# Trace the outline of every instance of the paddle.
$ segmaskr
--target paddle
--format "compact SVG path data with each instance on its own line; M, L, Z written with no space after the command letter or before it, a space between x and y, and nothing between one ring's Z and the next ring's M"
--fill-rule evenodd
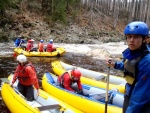
M110 70L110 66L108 66L107 81L106 88L106 92L105 105L105 113L107 113L107 109L108 101L108 96L109 84L109 80Z
M22 38L19 44L18 49L20 47L22 43Z

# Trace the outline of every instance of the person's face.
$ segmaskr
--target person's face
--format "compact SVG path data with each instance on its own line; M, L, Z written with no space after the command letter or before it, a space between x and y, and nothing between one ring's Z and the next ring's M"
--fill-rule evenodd
M72 77L74 81L78 81L80 79L72 75Z
M21 62L23 63L19 62L18 62L23 68L24 64L25 63Z
M74 80L77 81L80 79L75 77L74 76Z
M135 50L141 47L143 39L142 40L142 36L138 35L126 35L126 36L128 47L130 50Z

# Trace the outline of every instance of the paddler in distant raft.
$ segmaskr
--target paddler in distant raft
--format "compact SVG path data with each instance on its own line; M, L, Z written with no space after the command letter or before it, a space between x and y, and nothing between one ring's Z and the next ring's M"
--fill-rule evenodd
M32 39L30 39L30 41L29 39L26 47L26 51L30 52L37 51L37 48L34 48L33 42L35 41Z
M53 44L53 39L51 39L47 45L46 50L46 52L51 52L56 51L56 49Z
M44 40L41 39L39 43L38 44L38 51L40 52L44 52L44 42L43 44Z
M24 38L23 40L21 35L20 34L15 41L14 45L16 46L14 47L20 47L24 49L25 49L25 46L22 46L22 43L26 43L25 42Z

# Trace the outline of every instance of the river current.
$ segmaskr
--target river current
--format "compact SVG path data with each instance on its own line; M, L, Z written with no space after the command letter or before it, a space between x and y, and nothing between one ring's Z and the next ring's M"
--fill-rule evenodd
M44 73L48 71L53 73L50 63L55 60L60 60L66 63L76 66L92 70L100 72L104 72L107 73L107 67L105 64L105 60L100 58L98 59L95 57L99 55L92 56L96 53L90 53L86 51L92 51L86 45L82 45L78 46L74 45L67 45L66 47L65 45L66 53L62 54L64 55L60 57L28 57L28 60L32 62L34 65L37 71L37 73L40 85L41 87L41 79ZM13 51L14 47L13 44L0 44L0 78L7 78L11 73L13 74L15 70L18 63L17 64L16 58L13 57ZM10 113L10 112L5 104L2 99L1 94L0 97L0 113ZM115 74L116 73L113 69L111 72L111 74ZM62 44L58 44L57 46L62 46ZM94 45L93 49L96 49ZM102 51L101 54L103 54Z

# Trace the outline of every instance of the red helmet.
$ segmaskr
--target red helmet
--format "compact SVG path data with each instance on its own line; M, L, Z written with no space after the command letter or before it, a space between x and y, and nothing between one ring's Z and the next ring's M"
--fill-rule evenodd
M80 78L81 76L81 72L79 70L75 69L71 71L71 75L72 75L77 78Z

